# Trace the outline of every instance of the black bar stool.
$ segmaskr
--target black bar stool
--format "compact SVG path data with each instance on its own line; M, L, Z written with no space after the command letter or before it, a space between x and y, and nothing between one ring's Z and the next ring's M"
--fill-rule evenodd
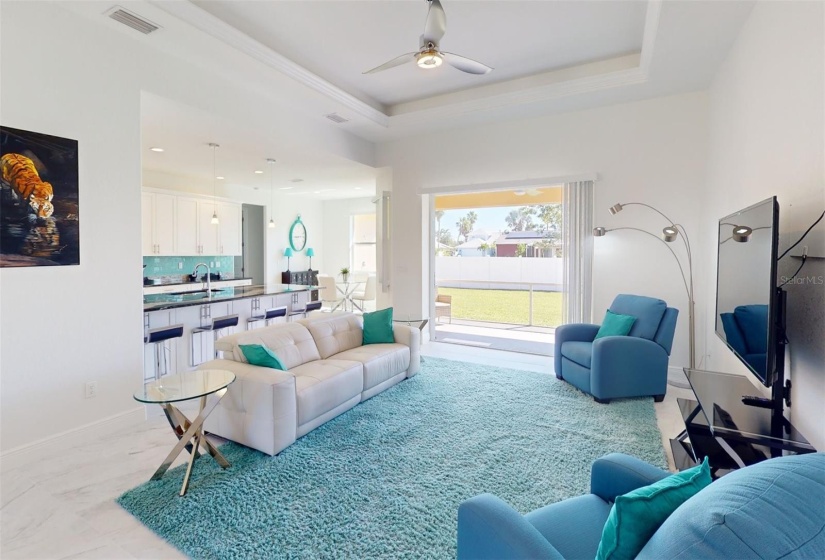
M273 308L265 310L264 314L251 316L247 321L247 330L251 330L258 327L255 323L260 321L264 321L264 326L269 326L274 319L287 316L287 309L286 305L281 307Z
M239 315L235 314L214 318L209 325L195 328L191 331L193 336L208 332L213 332L213 345L222 335L222 331L229 328L236 327L239 322ZM193 352L193 364L195 364L194 349L194 343L192 344ZM218 358L218 351L214 350L214 357Z
M308 302L303 309L295 309L291 311L289 315L290 319L295 316L302 315L305 319L309 312L313 311L320 310L322 306L322 301L321 300L313 302Z
M167 352L172 352L168 342L173 339L182 337L184 328L183 324L154 328L148 330L144 338L144 343L153 345L155 361L155 380L170 373L167 360Z

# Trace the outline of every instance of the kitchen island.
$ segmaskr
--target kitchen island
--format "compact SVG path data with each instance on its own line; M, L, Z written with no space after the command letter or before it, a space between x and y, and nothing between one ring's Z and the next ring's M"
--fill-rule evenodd
M289 284L270 284L266 285L234 287L173 294L156 294L144 295L144 335L151 329L181 324L183 328L183 337L172 340L167 356L170 372L191 370L198 365L214 357L213 333L192 333L193 329L211 324L212 319L229 315L238 315L239 321L235 331L245 330L250 316L262 314L264 310L276 307L287 307L288 311L305 307L311 291L319 287ZM156 365L152 345L144 345L144 377L147 381L155 377Z

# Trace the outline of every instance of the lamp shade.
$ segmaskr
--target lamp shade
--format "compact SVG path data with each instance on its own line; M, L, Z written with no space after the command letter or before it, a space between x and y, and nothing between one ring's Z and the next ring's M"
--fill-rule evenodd
M672 226L668 226L662 229L662 236L663 240L667 242L671 242L675 240L678 235L678 231L676 227Z
M294 253L293 252L292 248L289 247L284 250L284 256L288 257L292 257Z
M314 249L312 248L307 248L306 252L306 256L308 257L312 257L315 256Z
M596 237L600 237L605 235L607 230L603 227L597 227L593 229L593 235Z

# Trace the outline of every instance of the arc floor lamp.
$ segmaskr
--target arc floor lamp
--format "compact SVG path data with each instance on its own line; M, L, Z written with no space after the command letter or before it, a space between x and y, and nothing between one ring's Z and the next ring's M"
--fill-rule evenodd
M625 230L632 230L641 232L658 240L665 245L677 261L688 299L689 335L689 364L691 369L695 368L695 341L694 286L692 270L692 256L690 242L685 228L671 219L659 210L647 204L639 202L617 203L609 208L611 215L615 215L627 206L636 205L645 207L655 212L664 218L669 225L663 228L660 237L643 229L634 227L624 227L612 228L596 227L593 231L594 237L601 237L612 231ZM682 261L669 244L677 239L681 238L684 246L687 259L687 275Z

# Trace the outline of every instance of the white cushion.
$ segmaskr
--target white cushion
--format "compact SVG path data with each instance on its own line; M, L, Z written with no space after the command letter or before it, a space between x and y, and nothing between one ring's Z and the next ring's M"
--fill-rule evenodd
M326 359L341 352L361 346L363 339L362 319L354 314L347 314L331 316L304 322L301 323L306 325L314 340L321 358Z
M302 425L337 407L361 393L363 389L363 366L360 362L334 359L316 361L290 369L290 373L295 376L295 382L297 398L297 424Z
M408 369L410 364L410 348L402 344L392 343L374 344L357 347L340 353L333 356L334 359L358 361L362 363L364 368L364 392Z
M226 353L231 352L232 359L239 362L248 363L239 346L242 345L257 344L264 345L275 353L289 370L299 365L321 359L311 333L300 323L286 323L234 334L220 339L216 342L216 349Z

